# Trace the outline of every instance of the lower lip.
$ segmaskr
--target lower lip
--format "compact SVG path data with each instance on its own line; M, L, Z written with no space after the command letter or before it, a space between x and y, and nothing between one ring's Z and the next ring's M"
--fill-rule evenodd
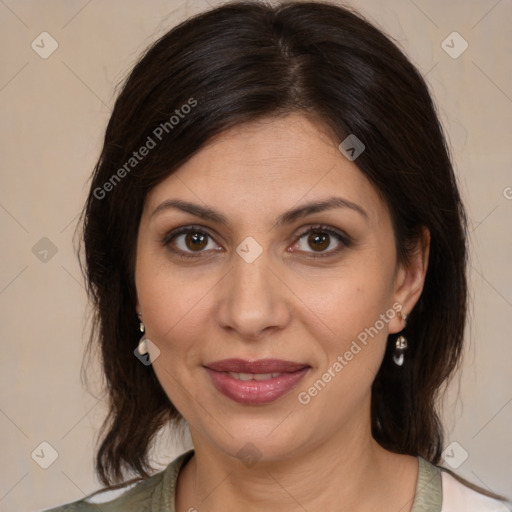
M304 377L310 368L308 367L292 373L284 373L279 376L265 380L250 380L246 381L238 380L226 373L220 372L205 368L210 376L216 389L232 400L239 403L250 405L271 403L290 391Z

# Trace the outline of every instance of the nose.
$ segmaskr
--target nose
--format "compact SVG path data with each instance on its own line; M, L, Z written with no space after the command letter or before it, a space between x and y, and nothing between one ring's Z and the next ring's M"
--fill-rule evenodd
M248 263L236 253L233 258L233 265L216 291L219 295L217 314L219 324L225 329L235 331L240 339L251 341L257 341L273 332L284 329L290 321L292 308L291 299L293 294L283 281L277 270L272 268L271 264L264 251L254 262Z

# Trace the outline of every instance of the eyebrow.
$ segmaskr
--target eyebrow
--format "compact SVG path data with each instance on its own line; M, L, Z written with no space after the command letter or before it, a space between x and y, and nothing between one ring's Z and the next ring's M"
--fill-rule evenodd
M274 225L279 226L290 224L298 219L312 214L337 208L346 208L354 211L358 213L367 220L369 218L367 212L359 205L346 199L339 197L331 197L324 200L311 202L306 204L289 210L280 215ZM177 209L182 211L207 220L213 221L226 226L228 222L227 218L222 214L209 207L181 200L172 199L163 202L151 213L150 218L168 209Z

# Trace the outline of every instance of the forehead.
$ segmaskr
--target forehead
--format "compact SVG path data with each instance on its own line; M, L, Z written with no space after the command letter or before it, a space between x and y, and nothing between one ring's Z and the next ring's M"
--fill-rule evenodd
M266 218L270 211L276 213L301 203L336 195L361 205L368 213L371 221L375 222L388 211L377 191L353 161L347 159L338 149L339 142L321 125L302 115L296 113L277 118L268 118L235 126L215 137L180 168L150 191L146 199L146 209L151 211L164 201L175 198L206 204L220 209L228 215L240 215L244 212Z

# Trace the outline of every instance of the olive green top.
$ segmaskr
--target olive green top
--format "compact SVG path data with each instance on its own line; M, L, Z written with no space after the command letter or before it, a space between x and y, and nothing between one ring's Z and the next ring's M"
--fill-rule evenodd
M193 448L179 456L162 471L137 484L120 496L110 501L102 503L94 503L81 500L49 510L44 512L175 512L175 496L177 479L180 470L193 455ZM419 468L415 498L411 512L441 512L442 492L441 469L418 456Z

